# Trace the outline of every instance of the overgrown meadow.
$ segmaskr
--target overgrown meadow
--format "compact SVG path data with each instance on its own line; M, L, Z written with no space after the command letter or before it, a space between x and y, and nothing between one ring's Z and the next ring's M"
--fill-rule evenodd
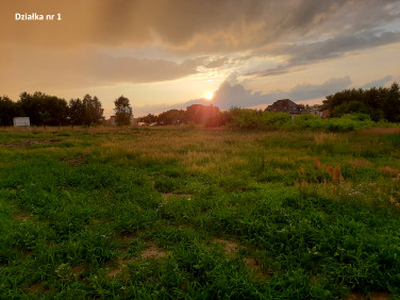
M394 128L342 133L281 131L253 132L197 129L190 127L61 129L0 130L0 298L59 298L218 299L359 299L365 297L385 299L400 298L400 133Z

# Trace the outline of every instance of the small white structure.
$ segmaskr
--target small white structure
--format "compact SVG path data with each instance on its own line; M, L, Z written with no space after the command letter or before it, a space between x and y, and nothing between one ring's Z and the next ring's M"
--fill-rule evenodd
M14 127L25 127L30 126L30 118L28 117L17 117L13 118L13 121Z
M115 126L116 126L116 116L111 116L109 120L107 121L110 125Z

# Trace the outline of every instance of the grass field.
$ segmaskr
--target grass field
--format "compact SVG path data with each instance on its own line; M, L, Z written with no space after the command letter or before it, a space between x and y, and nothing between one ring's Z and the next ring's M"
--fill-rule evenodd
M58 298L219 299L356 299L371 298L379 299L400 298L400 132L393 129L343 133L305 132L237 132L225 130L205 130L182 127L160 128L117 128L22 130L0 129L0 298Z

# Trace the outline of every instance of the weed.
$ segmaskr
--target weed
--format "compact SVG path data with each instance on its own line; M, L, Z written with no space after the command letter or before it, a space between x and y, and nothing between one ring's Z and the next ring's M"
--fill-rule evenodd
M342 175L340 165L333 167L322 165L319 160L314 157L315 158L313 158L316 164L318 170L326 170L327 172L331 177L334 182L339 182L344 181L344 179Z

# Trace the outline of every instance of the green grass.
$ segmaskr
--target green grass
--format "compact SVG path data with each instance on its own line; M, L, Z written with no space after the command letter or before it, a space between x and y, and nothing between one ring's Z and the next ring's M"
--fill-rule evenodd
M0 135L0 298L58 298L231 299L343 299L354 293L370 296L379 293L395 299L400 297L400 167L399 134L359 132L339 133L307 132L243 132L195 130L165 127L152 129L107 128L22 132L5 129ZM337 181L326 169L339 165L344 181ZM323 166L318 169L315 159Z

